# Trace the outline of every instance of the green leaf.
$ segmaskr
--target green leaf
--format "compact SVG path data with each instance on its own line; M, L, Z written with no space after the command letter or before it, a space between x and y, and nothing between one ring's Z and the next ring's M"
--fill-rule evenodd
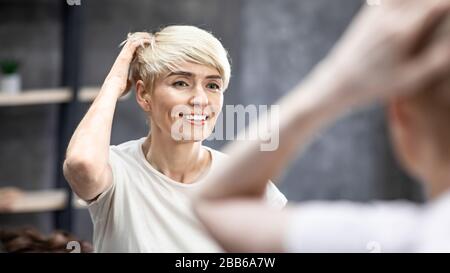
M2 73L6 75L15 73L18 71L19 65L17 61L13 60L2 60L1 62L0 60L0 65Z

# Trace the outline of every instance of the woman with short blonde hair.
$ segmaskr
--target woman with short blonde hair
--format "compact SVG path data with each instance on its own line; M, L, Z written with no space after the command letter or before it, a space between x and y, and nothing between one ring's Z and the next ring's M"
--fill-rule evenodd
M223 104L223 93L228 86L231 72L228 55L219 40L210 33L193 26L169 26L156 33L136 33L130 34L105 81L97 97L74 133L68 147L63 173L76 194L89 203L89 209L94 225L94 250L101 252L218 252L223 251L203 228L191 208L190 197L192 192L204 186L210 172L221 168L228 159L224 154L201 144L212 132ZM115 107L119 97L126 93L131 84L135 85L137 102L150 122L150 131L147 136L110 147L111 129ZM279 209L285 205L286 199L273 184L269 183L266 192L267 202Z

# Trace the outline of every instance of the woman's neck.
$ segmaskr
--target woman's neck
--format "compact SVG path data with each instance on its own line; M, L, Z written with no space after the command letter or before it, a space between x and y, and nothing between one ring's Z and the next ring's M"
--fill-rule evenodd
M155 132L149 135L145 141L142 148L147 161L158 171L172 179L179 182L188 184L197 181L198 179L208 167L211 161L210 155L208 151L202 148L201 142L179 142Z
M427 190L427 194L429 198L430 199L434 200L439 198L443 194L449 191L450 189L450 168L446 167L448 168L437 168L430 172L429 175L424 179L428 182L426 186Z
M450 160L441 156L436 156L437 152L434 148L422 149L420 160L416 160L416 161L412 168L414 176L423 181L425 188L426 196L428 200L436 200L443 194L450 190Z

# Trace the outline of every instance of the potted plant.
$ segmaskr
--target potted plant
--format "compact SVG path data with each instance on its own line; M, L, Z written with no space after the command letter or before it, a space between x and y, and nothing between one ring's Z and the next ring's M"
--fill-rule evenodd
M13 94L19 93L21 90L21 78L19 73L18 72L19 65L17 61L13 60L2 60L4 61L0 61L0 66L2 74L1 76L0 85L0 91L3 92Z

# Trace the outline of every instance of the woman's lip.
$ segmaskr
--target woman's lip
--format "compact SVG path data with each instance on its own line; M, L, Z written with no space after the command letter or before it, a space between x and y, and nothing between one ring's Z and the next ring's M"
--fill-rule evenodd
M191 125L202 126L206 125L205 124L205 120L200 121L188 120L187 120Z
M189 123L190 125L199 126L203 126L205 125L207 120L194 120L183 118L182 119L183 121Z
M195 119L184 117L183 116L183 120L185 120L192 124L199 125L204 125L206 121L208 121L209 118L207 117L205 117L201 119Z

